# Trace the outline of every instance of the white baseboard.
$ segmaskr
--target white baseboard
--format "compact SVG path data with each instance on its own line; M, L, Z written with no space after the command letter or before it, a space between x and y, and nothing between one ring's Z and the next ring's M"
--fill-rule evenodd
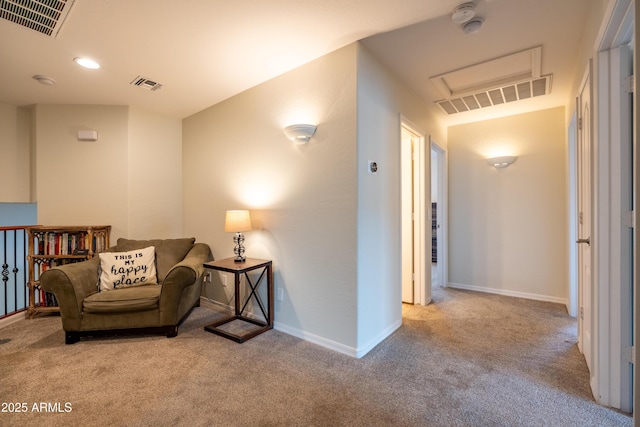
M0 319L0 329L1 329L10 325L26 319L26 312L20 312L18 313L17 313L2 319Z
M296 328L293 328L275 321L274 324L274 328L280 331L301 339L308 341L326 348L354 357L356 357L357 351L350 347L301 330ZM217 301L211 300L203 296L200 297L201 306L215 310L223 310L233 314L234 309L231 305L225 304ZM251 313L247 313L247 317L253 317Z
M402 318L385 329L367 345L358 349L356 354L356 358L361 358L383 341L399 328L402 326Z
M356 358L361 358L374 348L402 325L402 321L400 320L393 324L383 331L367 345L361 348L354 348L299 329L291 327L276 321L274 323L274 329L334 351ZM232 306L209 299L203 296L200 297L201 306L210 308L216 310L223 310L232 313L234 309ZM261 316L256 315L253 313L249 312L244 314L246 317L264 320Z
M301 339L321 346L334 351L353 357L357 357L357 350L354 348L325 338L296 328L294 328L276 321L274 324L274 328L280 331Z
M487 287L472 285L453 283L449 282L447 287L458 289L474 291L495 294L512 297L541 301L556 303L568 306L568 299L566 298L555 297L546 295L528 293L510 290Z
M355 358L360 358L364 356L390 335L402 325L402 321L400 320L389 327L382 332L367 345L361 348L356 348L342 344L314 334L276 322L275 323L274 328L280 331L320 346Z

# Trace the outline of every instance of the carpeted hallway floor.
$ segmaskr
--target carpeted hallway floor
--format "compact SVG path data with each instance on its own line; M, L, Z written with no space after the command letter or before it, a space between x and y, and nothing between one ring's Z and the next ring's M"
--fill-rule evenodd
M433 305L404 307L403 326L363 358L354 359L273 330L240 345L204 331L202 327L220 315L206 307L197 308L181 327L178 337L169 339L159 336L118 337L85 340L66 347L59 318L50 316L17 323L0 330L0 394L3 402L27 403L26 413L0 412L0 426L421 426L631 426L631 417L595 404L589 389L587 368L576 346L576 324L560 305L451 289L436 289ZM57 410L49 413L32 410L42 402Z

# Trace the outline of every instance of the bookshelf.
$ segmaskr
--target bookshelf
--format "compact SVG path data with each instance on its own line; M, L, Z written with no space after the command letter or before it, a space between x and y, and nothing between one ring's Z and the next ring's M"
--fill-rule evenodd
M109 239L111 226L33 226L27 227L28 243L28 253L27 257L29 278L27 283L29 298L27 316L31 319L38 313L45 313L60 312L57 302L52 294L46 293L39 287L39 278L42 272L53 267L70 263L85 261L109 247Z

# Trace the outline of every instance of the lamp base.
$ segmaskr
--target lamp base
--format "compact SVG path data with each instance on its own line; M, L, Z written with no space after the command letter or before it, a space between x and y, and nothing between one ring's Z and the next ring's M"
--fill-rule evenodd
M234 252L235 255L234 262L239 263L245 262L246 258L244 255L245 249L243 245L244 241L244 235L240 232L236 232L233 239L234 243L235 243Z

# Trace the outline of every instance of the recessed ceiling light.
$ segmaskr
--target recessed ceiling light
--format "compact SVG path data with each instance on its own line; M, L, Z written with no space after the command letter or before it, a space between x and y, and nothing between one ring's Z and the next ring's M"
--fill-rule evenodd
M77 64L83 67L91 69L99 69L100 65L96 62L90 59L86 58L75 57L74 60Z

